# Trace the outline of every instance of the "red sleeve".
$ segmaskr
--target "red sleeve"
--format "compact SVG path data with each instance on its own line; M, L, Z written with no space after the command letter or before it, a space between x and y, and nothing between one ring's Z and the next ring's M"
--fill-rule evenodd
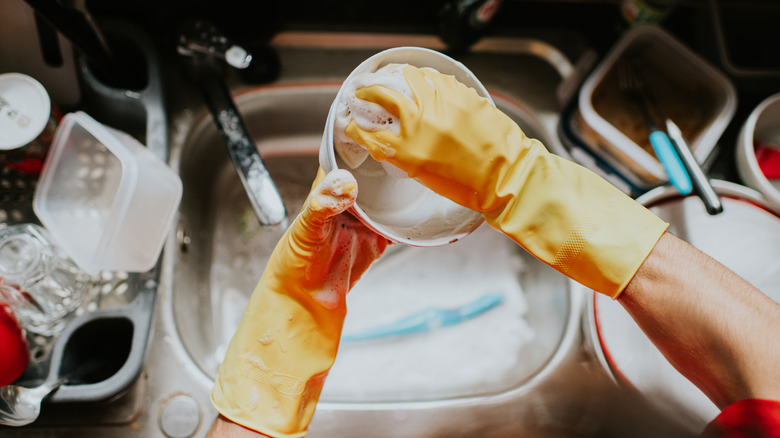
M707 427L702 435L703 438L780 438L780 400L746 399L734 403L726 407Z

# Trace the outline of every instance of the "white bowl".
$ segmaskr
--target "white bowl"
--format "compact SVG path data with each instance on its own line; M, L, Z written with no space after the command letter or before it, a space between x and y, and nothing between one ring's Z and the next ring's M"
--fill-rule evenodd
M780 180L771 181L764 175L759 166L755 153L754 143L756 139L773 145L780 146L780 92L767 98L758 105L751 113L742 127L738 137L736 151L736 158L738 173L747 185L759 191L773 207L780 208Z
M326 123L319 155L320 166L327 172L337 168L346 168L354 175L358 183L359 195L351 212L368 227L394 242L417 246L439 246L449 244L461 239L477 229L484 220L481 213L460 206L432 191L413 179L389 175L383 171L381 165L369 157L366 161L355 169L351 169L341 161L334 149L333 132L338 102L351 80L360 74L374 72L385 65L393 63L413 65L417 67L430 67L442 73L453 75L460 82L475 89L479 94L494 103L486 89L473 74L461 63L443 54L429 49L414 47L397 47L380 52L363 61L345 80L330 109Z

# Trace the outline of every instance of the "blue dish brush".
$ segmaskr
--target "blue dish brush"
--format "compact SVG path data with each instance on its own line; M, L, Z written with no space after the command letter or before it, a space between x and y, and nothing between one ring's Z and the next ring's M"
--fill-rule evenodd
M504 298L504 294L489 294L469 303L450 309L428 308L394 322L352 334L344 334L341 339L344 342L359 341L378 338L409 335L425 332L441 327L452 325L474 317L494 307L502 302Z

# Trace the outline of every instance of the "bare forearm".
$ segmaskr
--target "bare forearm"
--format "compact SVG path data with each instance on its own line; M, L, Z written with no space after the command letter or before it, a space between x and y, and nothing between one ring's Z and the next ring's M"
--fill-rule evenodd
M618 300L674 367L696 385L721 408L740 399L751 398L780 399L780 349L776 348L776 337L780 330L780 306L721 264L679 239L668 233L663 236Z
M266 435L260 433L246 428L232 421L221 415L219 415L213 424L206 437L207 438L271 438Z

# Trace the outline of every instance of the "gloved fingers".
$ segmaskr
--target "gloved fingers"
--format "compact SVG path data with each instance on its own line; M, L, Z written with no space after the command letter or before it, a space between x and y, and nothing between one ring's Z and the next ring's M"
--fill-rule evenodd
M351 173L343 169L337 169L325 175L320 168L314 187L310 193L300 219L302 221L314 225L321 225L330 221L335 216L349 209L355 202L358 192L357 182Z
M324 308L333 309L340 307L347 292L362 274L383 252L389 241L368 228L346 211L354 204L358 192L357 183L349 170L337 169L324 176L312 190L304 208L283 239L279 255L268 262L278 280L292 290L294 285L302 291L308 291ZM274 262L284 260L283 264Z
M477 90L457 80L454 75L442 73L429 69L424 68L420 69L410 66L403 69L403 74L414 96L419 100L418 104L434 99L438 93L440 98L450 101L454 99L461 101L465 99L469 101L473 99L483 100L486 99L478 94Z
M338 169L325 175L321 168L312 189L300 213L278 244L277 249L284 251L291 250L299 264L305 264L323 245L327 245L334 225L333 219L352 206L357 198L357 184L353 176L346 170ZM279 244L284 249L278 249Z
M345 134L354 141L367 149L372 157L378 161L384 161L388 160L396 155L396 150L393 146L394 142L400 141L400 137L395 136L388 131L367 131L359 127L355 120L351 120L345 129ZM394 139L388 137L390 136L394 137Z
M396 117L400 117L403 111L411 111L410 104L414 106L414 102L404 94L381 85L369 85L355 90L355 97L359 99L374 103L380 106L391 114Z

